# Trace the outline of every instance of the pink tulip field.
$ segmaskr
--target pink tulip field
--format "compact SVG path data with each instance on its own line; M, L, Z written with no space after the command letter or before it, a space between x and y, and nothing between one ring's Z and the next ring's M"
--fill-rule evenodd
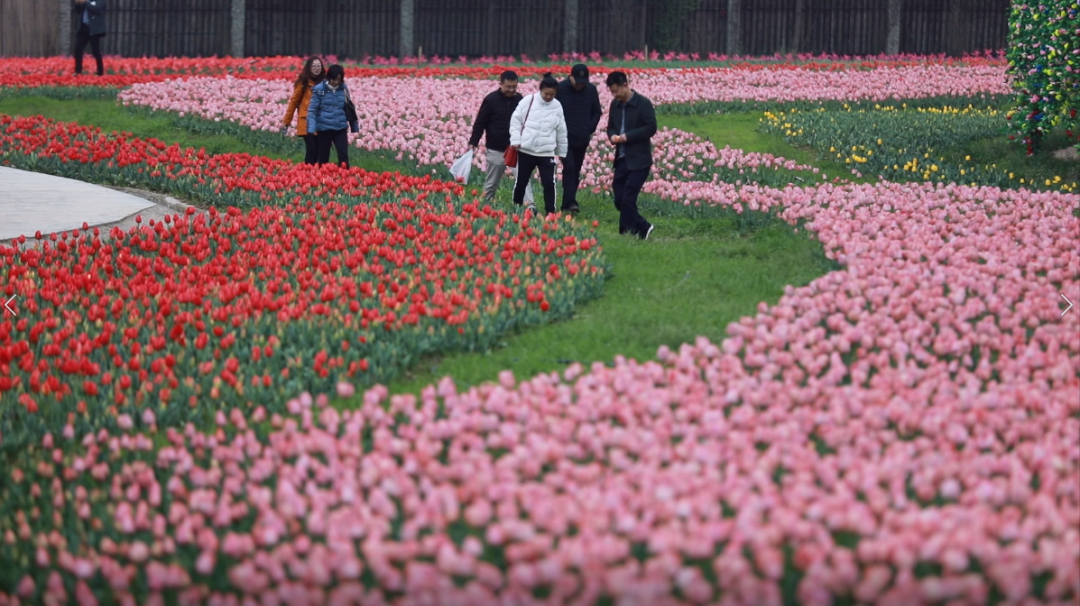
M1063 296L1080 303L1080 194L938 183L852 183L786 158L732 148L677 129L662 129L654 139L655 170L643 191L672 204L772 217L817 240L840 267L728 326L726 339L661 346L653 360L614 359L525 378L504 369L496 382L459 390L450 376L414 395L342 380L331 394L282 393L285 409L260 402L217 410L212 426L169 425L155 405L117 415L115 423L81 433L59 413L47 418L54 428L36 445L9 453L0 476L0 604L417 605L759 605L1080 604L1080 309L1065 311ZM1009 94L1003 61L885 65L865 69L725 68L651 69L631 76L633 86L659 105L704 102L849 102ZM358 101L361 129L351 144L438 174L464 151L478 102L495 81L441 77L364 77L355 71L346 79ZM199 76L134 84L118 92L118 102L281 138L295 134L281 122L290 81ZM597 194L610 190L613 147L597 138L586 160L582 186ZM595 72L605 113L611 97Z
M952 95L1000 95L1009 93L1003 65L944 66L934 64L908 67L887 66L868 70L819 71L800 69L682 69L648 70L634 76L634 87L658 104L722 101L836 101L942 97ZM449 165L465 148L471 121L476 111L476 100L494 88L491 80L468 80L440 77L349 77L346 83L357 94L361 131L349 137L363 150L396 150L400 159L425 165ZM118 94L120 103L192 115L217 122L230 122L255 131L295 132L281 124L282 108L293 88L289 81L196 77L132 85ZM600 83L601 106L606 110L612 98L602 83L606 73L597 73L591 80ZM524 94L535 92L537 82L526 79L518 89ZM742 162L753 167L753 160Z

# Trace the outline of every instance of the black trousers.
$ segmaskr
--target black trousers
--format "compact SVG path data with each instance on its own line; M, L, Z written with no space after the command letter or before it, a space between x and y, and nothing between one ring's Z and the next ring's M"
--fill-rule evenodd
M637 204L638 196L650 173L650 167L636 170L629 170L625 159L617 158L614 164L614 177L613 184L614 202L616 209L620 211L620 219L619 230L620 234L631 234L644 238L651 224L640 215Z
M318 132L317 136L318 152L317 164L325 164L329 162L331 144L336 149L338 165L344 165L345 168L349 168L348 151L347 129L338 129L340 130L322 131Z
M549 157L535 156L519 151L518 160L518 172L515 184L513 199L515 204L520 206L523 202L527 186L534 170L538 170L543 190L545 209L547 213L555 213L555 172L556 164L555 157Z
M75 66L74 70L76 74L81 74L83 67L83 57L86 46L89 43L91 51L96 63L96 72L99 77L104 74L103 62L103 57L101 51L100 42L104 34L91 36L89 30L89 25L81 23L77 32L74 54Z
M565 211L578 205L576 196L580 183L580 175L585 155L588 148L588 144L581 146L569 146L567 156L562 159L563 171L562 175L563 197L561 209Z
M304 163L306 164L313 165L317 163L319 156L319 150L316 135L308 133L300 137L303 139L305 146L305 154Z

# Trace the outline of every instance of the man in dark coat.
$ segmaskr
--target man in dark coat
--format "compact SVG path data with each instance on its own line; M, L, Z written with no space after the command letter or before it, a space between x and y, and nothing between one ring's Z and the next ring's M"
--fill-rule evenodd
M484 185L484 197L487 202L493 202L500 182L506 170L504 152L510 145L510 118L523 96L517 92L518 76L514 71L506 70L500 75L499 89L485 96L474 122L468 145L475 153L482 135L486 137L486 175ZM530 183L526 191L525 200L529 203L534 202ZM516 179L518 169L514 167L512 171Z
M96 72L98 76L104 75L103 60L100 45L101 38L106 34L105 15L105 0L74 0L73 10L77 19L78 27L74 51L75 67L75 74L82 74L83 54L88 43L96 63Z
M568 154L562 159L563 173L563 194L562 210L574 213L580 211L576 196L579 187L582 164L590 142L601 118L602 112L597 87L589 82L589 71L587 65L578 64L572 67L570 76L558 85L556 96L563 108L568 134Z
M609 140L616 148L614 166L613 192L615 206L620 212L620 234L631 234L647 240L655 227L643 218L638 211L637 198L649 175L653 161L651 139L657 131L657 122L654 109L650 100L630 88L626 74L620 71L613 71L607 76L606 83L614 98L611 103L607 133Z

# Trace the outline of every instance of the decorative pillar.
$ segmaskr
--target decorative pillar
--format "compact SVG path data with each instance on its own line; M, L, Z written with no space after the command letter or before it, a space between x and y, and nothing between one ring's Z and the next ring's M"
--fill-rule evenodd
M902 22L902 0L889 0L887 21L888 27L885 53L889 55L897 55L900 51L900 46Z
M401 0L400 7L400 58L404 58L414 55L415 11L415 0Z
M576 52L578 49L578 26L579 0L565 0L565 20L564 29L563 52L568 53Z
M728 0L727 5L727 45L726 54L730 56L740 55L742 47L742 0Z
M245 37L246 5L245 0L231 0L231 55L234 57L245 57Z
M70 55L72 51L71 44L72 25L71 20L72 13L70 0L58 0L59 6L59 17L58 22L59 34L58 39L60 55Z

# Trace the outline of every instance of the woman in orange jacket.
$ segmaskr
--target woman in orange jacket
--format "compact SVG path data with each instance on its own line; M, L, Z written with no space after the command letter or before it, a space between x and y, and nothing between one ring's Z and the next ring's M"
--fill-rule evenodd
M324 79L324 68L322 60L318 57L312 56L305 63L294 84L294 90L289 102L283 123L286 127L290 126L295 112L297 120L296 134L304 140L305 146L305 164L316 164L318 154L315 134L307 131L307 117L310 98L313 87Z

